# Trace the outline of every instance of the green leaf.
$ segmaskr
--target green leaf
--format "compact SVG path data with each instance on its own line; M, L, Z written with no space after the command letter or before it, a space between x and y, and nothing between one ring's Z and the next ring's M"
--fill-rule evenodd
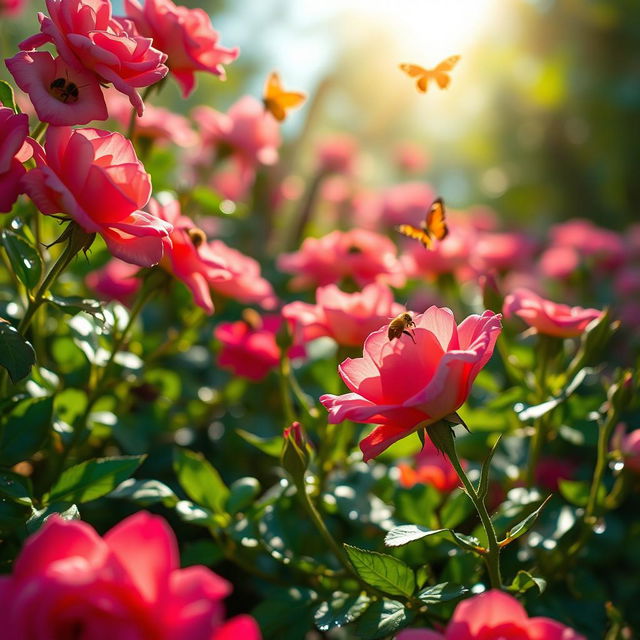
M444 582L439 584L427 587L418 593L418 598L426 604L433 604L450 601L461 597L470 590L466 588L465 586Z
M70 329L73 341L76 345L84 354L90 363L101 367L105 366L109 359L110 354L104 348L100 346L99 337L103 332L102 327L97 325L95 317L89 315L84 313L79 313L71 318L67 323Z
M229 496L226 502L226 511L231 514L235 514L245 509L253 504L255 499L261 491L261 486L258 480L252 477L243 477L235 481L229 488Z
M32 533L38 530L46 521L49 517L55 514L66 520L75 520L80 519L80 514L78 508L75 504L64 503L53 503L40 510L33 509L32 514L26 524L28 533Z
M516 525L506 534L505 539L499 544L503 546L509 543L528 532L532 528L544 507L552 496L548 496L537 509Z
M172 507L178 503L178 499L174 492L165 484L156 480L137 480L129 478L117 486L112 492L108 494L108 497L113 498L130 500L142 506L147 506L152 504L161 503L165 506Z
M523 593L533 588L538 589L539 593L543 593L546 587L546 581L542 578L532 576L529 572L523 570L519 570L512 583L508 588L509 591L520 593Z
M184 448L177 448L174 453L174 467L179 483L189 497L197 504L211 509L215 513L226 514L225 505L229 496L229 491L216 469L205 459L203 455Z
M73 466L65 470L51 489L47 502L53 502L64 501L82 503L96 499L112 491L135 471L147 456L123 456L89 460Z
M569 479L561 479L559 482L559 490L561 494L569 503L582 507L586 506L588 501L591 489L589 484L585 482L568 480ZM606 489L604 485L600 485L597 492L597 503L601 504L604 500L606 496Z
M14 232L8 229L3 229L0 238L11 264L17 276L24 285L30 290L34 288L40 281L42 273L42 262L37 251L25 238Z
M23 528L31 513L31 506L8 499L0 496L0 535L4 537L19 528Z
M29 399L20 402L11 414L5 427L3 437L0 443L0 465L8 467L29 458L43 446L48 436L52 420L53 404L52 396L43 398Z
M365 582L391 595L400 595L409 596L413 594L416 585L414 573L410 567L400 560L388 555L361 549L345 544L344 547L356 571Z
M354 594L349 594L337 591L333 593L331 600L323 602L316 610L314 614L314 621L316 626L320 631L325 632L334 627L342 627L356 620L366 609L370 603L370 598L366 593Z
M0 365L6 369L14 385L30 374L31 368L36 362L35 352L31 344L10 324L0 318Z
M403 525L394 528L385 535L385 546L394 547L402 546L425 537L447 532L448 528L432 529L417 525Z
M17 503L30 506L32 503L31 497L33 494L33 490L31 482L29 478L7 470L0 471L0 496L5 497Z
M84 312L97 317L103 319L102 310L102 306L100 302L96 300L83 298L79 296L73 296L65 297L54 295L49 293L46 298L48 302L52 304L64 312L71 315L75 315L81 312Z
M206 527L214 527L218 528L224 525L216 515L210 510L195 504L187 500L180 500L175 506L175 510L180 519L186 522Z
M271 438L262 438L242 429L236 429L236 433L244 440L266 454L272 457L279 458L283 447L283 440L282 436L275 436Z
M407 608L400 602L393 600L382 599L377 601L370 605L366 612L362 615L358 621L356 629L356 635L367 640L374 640L387 637L404 627L408 625L415 616L415 612Z
M457 491L450 495L442 507L440 513L441 524L447 528L454 528L469 517L473 511L473 504L466 493L463 491Z
M7 82L3 80L0 80L0 102L2 102L3 106L10 108L16 113L19 113L19 110L17 106L15 101L13 89L11 85Z

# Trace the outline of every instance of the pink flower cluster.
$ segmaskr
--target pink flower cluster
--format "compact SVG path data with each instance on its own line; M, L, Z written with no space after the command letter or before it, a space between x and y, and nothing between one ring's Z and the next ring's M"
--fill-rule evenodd
M0 213L9 212L21 191L21 179L26 173L23 163L27 161L32 155L32 147L27 143L28 129L28 117L24 114L17 114L11 109L0 104Z
M241 615L225 623L222 600L231 592L230 584L202 565L180 569L178 548L173 532L162 518L141 512L124 519L101 538L89 524L79 521L69 521L53 516L26 542L15 563L11 577L0 577L0 596L4 605L3 636L6 640L61 640L69 638L133 638L149 640L229 640L234 639L259 640L260 633L254 619Z

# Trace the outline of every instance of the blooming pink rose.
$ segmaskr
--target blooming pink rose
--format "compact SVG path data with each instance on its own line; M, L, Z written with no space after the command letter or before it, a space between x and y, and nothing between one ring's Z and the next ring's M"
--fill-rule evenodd
M488 640L492 638L507 640L586 640L583 636L572 629L552 619L544 617L529 618L523 606L512 596L501 591L492 589L463 601L457 605L452 618L443 634L427 629L413 629L403 631L397 636L397 640Z
M583 332L589 323L602 315L602 311L590 308L572 307L547 300L528 289L520 288L507 295L504 302L503 311L505 317L509 318L515 315L522 319L529 326L536 329L538 333L565 338L578 336Z
M126 13L142 35L152 38L154 46L168 54L167 65L181 87L183 96L187 97L195 87L194 72L205 71L224 78L225 74L223 64L228 64L237 58L239 50L222 48L218 43L218 34L213 28L209 15L201 8L190 9L184 6L177 6L170 0L145 0L142 6L135 0L125 0Z
M391 319L404 311L404 307L394 301L392 292L385 284L373 283L364 287L361 292L349 293L343 292L335 285L327 285L316 290L316 305L297 301L286 305L282 310L282 315L302 330L304 342L323 336L329 336L339 344L345 346L360 346L368 335L383 325L387 325Z
M209 243L209 248L214 256L218 256L227 266L229 274L229 279L210 282L213 290L225 296L246 304L258 304L265 309L273 309L278 303L272 285L261 276L261 269L258 261L228 246L220 240L214 240Z
M415 465L411 466L405 463L398 464L398 469L400 473L400 485L406 488L410 488L417 484L427 484L433 486L441 493L449 493L460 486L460 480L448 457L438 450L428 437L422 449L415 457ZM462 461L463 466L466 466L466 461Z
M232 591L229 583L202 565L180 569L178 546L174 534L164 519L142 511L124 519L102 537L86 522L64 520L54 515L47 520L40 530L28 539L17 559L11 577L0 577L0 596L4 605L3 634L5 640L67 640L74 637L89 640L117 639L144 640L216 640L235 637L259 640L260 632L255 622L245 615L225 623L222 600ZM246 631L245 635L228 635L237 625Z
M292 288L299 289L316 285L324 285L338 282L344 278L352 278L360 287L377 280L400 288L406 281L401 265L396 255L396 247L389 238L377 233L361 229L353 229L346 232L336 230L320 238L307 237L297 252L281 255L278 259L278 266L281 270L295 275L291 283Z
M5 60L6 65L20 89L27 93L41 121L60 126L82 124L86 124L94 120L106 120L108 115L101 87L94 74L84 69L76 69L68 65L61 57L53 58L50 53L34 51L27 52L21 51L12 58Z
M163 255L163 240L169 236L171 225L141 210L148 202L151 190L150 178L137 158L131 142L119 134L96 129L72 129L68 127L49 127L44 149L38 147L35 154L37 167L29 171L23 179L24 189L42 213L49 215L60 213L67 214L87 232L101 234L112 254L126 262L148 267L158 263Z
M231 275L223 258L213 253L208 244L204 232L196 227L192 220L182 214L178 200L172 198L162 204L152 197L147 208L151 213L172 226L170 241L171 246L167 248L161 266L187 285L193 294L196 304L210 314L215 310L210 292L210 286L214 283L230 279Z
M247 315L247 320L219 324L214 331L215 338L221 342L222 348L218 356L218 366L229 369L236 375L254 381L262 380L272 370L278 366L280 358L280 350L276 341L276 335L282 325L282 318L278 315L266 315L261 317L257 314ZM305 352L299 347L293 347L289 353L290 357L299 357Z
M552 246L573 247L582 257L592 259L596 265L606 268L612 269L617 267L624 261L626 249L624 241L620 235L610 230L599 227L588 220L580 219L575 219L553 226L550 232Z
M122 261L112 257L102 268L88 274L86 278L87 285L97 293L100 297L109 301L114 300L121 302L123 304L129 304L141 286L142 280L136 276L139 272L139 267Z
M28 130L28 116L24 114L16 114L12 109L3 106L0 101L0 213L6 213L10 211L22 190L21 185L21 178L27 173L23 165L32 155L32 148L27 142Z
M163 63L166 59L166 54L152 47L152 39L139 36L130 20L113 18L110 0L45 0L50 17L39 12L40 33L32 36L19 45L22 50L37 49L48 43L55 44L59 54L69 66L79 71L88 70L94 73L99 83L112 83L115 88L128 96L140 116L145 106L135 89L155 84L167 74L168 69Z
M352 173L355 167L356 158L358 150L358 146L356 141L352 136L344 134L336 134L325 137L317 146L316 152L317 158L318 170L324 173Z
M575 273L580 265L580 256L575 248L564 246L551 246L543 252L539 258L538 266L541 274L549 278L566 279Z
M329 423L339 423L346 419L363 423L379 424L360 444L365 460L374 458L396 441L453 413L464 403L476 376L492 355L495 343L501 329L500 315L486 310L482 316L470 315L458 327L450 309L434 307L414 317L416 326L413 331L415 342L405 336L390 342L386 326L369 335L364 344L363 358L348 358L338 367L341 377L352 393L337 396L326 393L319 400L329 410Z
M528 234L516 232L483 232L477 239L472 256L473 260L473 265L480 273L494 270L501 271L520 269L525 269L529 267L536 249L536 243Z
M148 138L158 142L168 141L182 147L196 146L198 138L191 126L188 119L167 109L148 104L145 108L144 114L136 120L135 133L136 137ZM131 114L130 104L122 94L109 90L106 96L109 116L115 119L124 127L128 126Z
M384 190L381 195L381 217L384 223L388 225L410 224L418 226L424 220L427 212L436 195L430 186L421 182L407 182L395 185Z

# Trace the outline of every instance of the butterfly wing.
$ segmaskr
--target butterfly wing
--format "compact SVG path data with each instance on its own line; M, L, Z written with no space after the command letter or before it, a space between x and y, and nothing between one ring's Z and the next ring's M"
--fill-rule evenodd
M293 108L298 106L306 99L306 95L301 92L282 92L278 98L279 104L284 108Z
M410 238L415 239L421 242L425 248L429 249L432 244L432 240L427 229L418 228L408 224L404 224L396 227L396 230L400 233Z
M288 92L283 89L278 72L271 72L267 80L263 101L266 110L270 112L278 121L282 122L286 116L286 109L298 106L305 100L305 94L298 92Z
M437 198L432 204L426 216L425 227L428 234L438 240L444 239L448 234L448 228L446 223L445 210L443 201L441 198Z
M284 121L286 114L285 110L277 99L265 98L263 101L265 108L274 118L280 122Z
M427 73L426 69L418 65L402 63L403 64L399 64L399 68L411 77L417 77L423 75Z
M461 58L461 55L454 55L447 58L441 62L432 70L434 73L445 72L450 72Z
M269 74L265 87L264 94L264 99L265 103L269 100L277 99L282 92L282 87L279 75L277 72L274 71Z

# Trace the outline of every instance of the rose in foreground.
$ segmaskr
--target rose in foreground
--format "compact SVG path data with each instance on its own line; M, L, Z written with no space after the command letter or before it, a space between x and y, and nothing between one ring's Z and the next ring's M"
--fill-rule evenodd
M79 521L67 521L53 515L39 531L28 539L16 561L12 577L0 577L0 596L5 608L3 616L3 637L7 640L66 640L73 637L94 640L125 638L141 640L224 640L241 637L250 640L259 640L260 634L254 619L243 615L225 623L222 600L231 592L230 584L202 565L180 569L177 543L173 532L162 518L142 511L122 521L101 538L89 524Z
M136 0L125 0L125 6L128 17L134 22L139 32L153 40L154 46L168 54L167 64L182 89L183 96L187 97L195 87L194 72L205 71L224 78L225 72L223 65L231 62L237 58L239 52L237 48L229 49L222 47L218 44L218 34L213 28L209 15L201 8L190 9L183 6L177 6L170 0L145 0L144 5L139 4Z
M0 213L9 212L21 191L20 181L27 171L22 164L31 157L32 149L26 142L28 134L28 116L24 114L17 114L11 109L0 104Z
M167 74L168 70L163 63L166 59L166 54L152 47L152 39L139 36L131 21L113 18L110 0L46 0L49 17L39 12L40 33L32 36L19 45L22 50L38 49L48 43L54 44L59 54L69 66L80 71L85 69L93 73L100 83L112 83L115 88L129 97L131 103L142 116L144 105L135 88L147 87L157 82Z
M150 177L137 158L131 142L120 134L96 129L73 129L69 127L49 127L44 149L38 147L35 154L36 166L23 179L24 189L42 213L50 215L61 213L66 214L88 233L98 233L102 235L111 253L125 262L147 267L157 264L163 255L163 239L167 238L172 228L171 224L141 210L148 202L151 190Z
M367 336L394 317L404 311L404 306L394 302L392 291L386 286L378 283L373 283L364 287L361 292L349 293L344 292L334 285L329 285L316 289L316 305L297 301L286 305L282 311L284 317L291 321L302 330L304 341L309 341L319 337L326 336L333 338L340 346L358 346L363 343Z
M397 640L489 640L489 638L499 638L503 640L584 640L583 636L572 629L552 619L544 617L529 618L523 606L512 596L497 590L491 590L460 602L443 634L429 629L416 629L406 630L397 635Z
M504 316L509 318L515 315L539 333L564 338L575 337L581 334L586 328L588 324L602 315L602 311L590 308L574 307L544 299L532 291L524 288L520 288L515 290L505 298L503 309Z
M405 336L392 341L388 339L386 326L369 335L364 345L363 357L355 359L348 358L339 366L339 373L351 392L340 396L326 394L319 399L328 410L330 423L339 423L346 419L362 423L379 424L360 444L365 460L374 458L395 442L415 431L436 422L457 410L465 401L476 376L492 355L496 340L501 330L500 315L490 311L470 316L457 326L452 312L448 309L432 306L424 313L415 317L414 342Z

